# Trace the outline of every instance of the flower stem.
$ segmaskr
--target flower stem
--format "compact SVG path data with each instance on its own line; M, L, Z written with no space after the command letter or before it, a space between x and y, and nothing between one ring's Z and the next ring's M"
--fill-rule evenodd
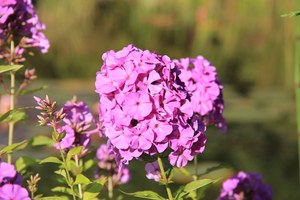
M75 193L73 186L73 184L69 181L71 180L67 164L64 154L61 147L60 143L58 142L59 149L63 162L66 173L66 175L67 183L72 191L72 194L73 200L76 200Z
M295 50L295 81L296 89L295 87L296 99L296 109L297 123L297 127L298 145L298 156L299 162L298 160L299 174L299 183L300 181L300 18L299 20L297 16L296 18L296 31ZM295 6L300 7L300 1L295 1L297 2Z
M113 197L113 186L112 175L109 175L108 178L108 195L109 199L112 199Z
M167 179L166 175L163 165L162 161L160 157L159 158L158 156L157 161L159 165L160 170L162 174L162 178L165 183L165 185L168 197L169 200L173 200L173 198L171 190L168 184L168 177Z
M82 190L82 185L80 184L78 184L79 198L81 199L83 197ZM75 161L76 167L79 167L80 165L78 155L75 155Z
M195 173L193 177L195 181L196 180L198 179L198 163L197 154L194 158L194 171L195 169L194 173Z
M16 72L12 71L10 73L10 110L14 110L15 106L15 73ZM13 144L14 126L15 123L13 122L9 122L8 142L8 146L9 146ZM13 65L14 46L14 42L12 40L10 49L11 57L10 65ZM12 162L12 155L13 154L9 153L7 155L7 161L10 165Z

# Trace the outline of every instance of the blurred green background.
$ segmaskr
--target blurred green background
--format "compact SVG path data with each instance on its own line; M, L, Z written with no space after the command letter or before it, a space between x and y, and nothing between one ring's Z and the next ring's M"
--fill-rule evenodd
M240 170L261 173L264 177L264 181L273 187L274 199L300 199L299 191L294 94L294 42L295 20L300 20L300 17L283 18L279 15L295 10L295 1L269 0L109 0L74 0L70 1L52 0L35 1L41 21L47 25L46 34L52 45L48 54L32 57L27 60L26 67L37 67L37 74L41 78L36 84L48 84L48 89L36 95L47 94L62 103L74 94L86 101L92 106L99 98L94 92L95 73L99 70L102 64L101 55L109 49L119 50L131 42L141 49L146 49L175 58L203 55L216 66L221 80L224 85L225 113L228 123L228 131L225 135L214 128L209 128L207 135L208 139L205 152L199 156L200 167L212 166L221 163L230 167L211 176L227 177ZM139 163L132 165L133 179L129 184L120 187L123 191L133 192L142 189L155 189L159 187L145 179ZM215 199L220 187L220 182L209 189L205 199ZM23 97L23 101L19 101L20 104L33 104L32 97ZM39 134L47 130L39 129L38 133L30 130L30 135ZM25 127L20 125L19 130Z

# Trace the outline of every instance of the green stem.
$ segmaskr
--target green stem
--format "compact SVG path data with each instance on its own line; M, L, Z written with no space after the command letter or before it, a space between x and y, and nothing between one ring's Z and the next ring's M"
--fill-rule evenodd
M73 200L76 200L75 193L73 186L73 185L70 180L71 180L67 164L64 154L61 147L60 143L58 142L59 149L63 162L66 173L66 176L67 182L69 186L72 191L72 194Z
M113 184L112 175L109 175L108 178L108 195L109 199L112 199L113 197Z
M160 170L162 175L162 178L165 183L165 185L168 197L169 200L173 200L173 198L171 190L168 184L168 179L165 172L162 161L160 157L159 158L158 156L157 161L159 165Z
M82 191L82 185L80 184L78 184L79 197L81 200L83 196ZM80 167L81 165L80 166L78 155L75 155L75 161L76 167Z
M16 72L12 71L10 73L10 110L14 110L15 106L15 73ZM13 122L9 122L8 142L8 146L9 146L13 144L14 126L15 123ZM15 64L13 62L14 46L14 42L12 40L10 50L11 56L11 60L10 65L11 65ZM9 153L7 155L7 161L10 165L12 162L12 155L13 154Z
M193 177L195 181L196 180L198 179L198 161L197 154L194 158L194 168L195 172L193 173L195 173Z
M300 181L300 21L298 17L296 17L296 33L295 59L295 80L296 86L295 90L296 96L296 103L297 127L298 145L298 157L299 161L298 165L299 169L299 183ZM296 7L299 8L300 8L300 1L296 1Z

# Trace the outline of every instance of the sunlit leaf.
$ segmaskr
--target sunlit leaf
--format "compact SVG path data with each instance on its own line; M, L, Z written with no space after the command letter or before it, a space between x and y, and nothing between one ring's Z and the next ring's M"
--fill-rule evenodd
M300 11L292 11L294 12L285 13L287 14L282 14L281 17L290 17L299 16L300 15Z
M80 153L83 149L85 147L81 146L77 146L79 147L76 147L70 150L67 155L67 161L71 159L71 157L76 155Z
M93 182L88 185L88 187L83 194L83 200L90 200L97 199L96 197L99 195L103 187L103 185L97 182Z
M87 178L87 177L82 174L78 174L76 177L74 184L88 184L92 182Z
M1 155L14 152L24 149L27 145L29 143L25 140L23 141L18 143L14 143L11 145L7 146L0 150L0 155Z
M215 180L209 179L202 179L200 180L196 180L189 183L184 186L180 187L176 193L175 199L180 200L178 199L183 199L183 197L187 195L191 192L201 188L204 187L205 187L215 182Z
M29 140L29 145L33 147L38 146L53 146L54 143L53 140L46 136L41 135L37 135L39 136L32 137L30 141Z
M24 90L20 91L17 95L21 95L19 96L23 95L32 94L39 91L43 90L47 88L47 86L43 86L41 87L28 90Z
M51 156L49 157L48 157L44 159L39 162L40 164L49 163L53 163L62 164L63 162L56 157Z
M145 199L160 200L165 200L165 198L164 198L158 194L152 191L140 191L132 193L127 193L123 191L120 191L123 193L127 195L136 197Z
M0 65L0 74L6 72L12 71L16 71L23 67L23 65Z
M51 191L55 192L59 192L68 194L72 194L72 190L70 188L61 186L58 186L51 189Z

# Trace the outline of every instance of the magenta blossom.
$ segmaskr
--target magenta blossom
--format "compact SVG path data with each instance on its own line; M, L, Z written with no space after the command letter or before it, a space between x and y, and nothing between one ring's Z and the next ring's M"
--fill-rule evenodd
M102 58L104 63L97 75L95 84L96 88L96 92L100 94L100 111L99 116L106 135L115 152L120 156L122 163L127 163L134 158L138 159L142 156L159 156L160 153L167 152L171 155L178 153L178 149L182 149L185 153L185 158L191 159L195 154L203 152L195 149L194 147L197 142L204 149L206 139L204 135L205 127L200 117L194 116L193 109L189 94L179 76L179 69L171 59L167 56L162 56L151 52L147 50L144 51L130 45L117 52L113 51L109 51L103 54ZM170 156L170 164L182 167L188 163L184 161L173 162L174 158ZM197 123L193 123L196 119Z
M271 200L272 198L272 194L270 186L266 185L262 183L262 176L254 173L250 173L240 172L238 174L223 182L223 186L221 192L221 193L218 198L218 200L241 200L245 199L258 200Z
M30 200L29 195L27 190L19 185L15 184L6 184L0 187L0 199L3 200Z
M174 61L179 68L180 72L179 76L186 86L191 95L191 101L192 107L194 112L198 114L202 117L205 124L210 125L214 125L221 129L221 130L226 131L226 122L223 116L224 103L223 100L222 91L223 87L220 82L216 71L215 67L210 64L210 62L203 57L199 56L195 58L184 58Z

